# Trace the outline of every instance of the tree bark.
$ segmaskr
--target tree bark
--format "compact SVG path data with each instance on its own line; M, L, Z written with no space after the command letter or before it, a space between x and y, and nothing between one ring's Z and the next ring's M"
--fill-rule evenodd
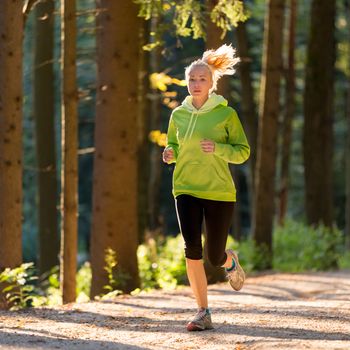
M295 111L295 73L294 62L295 40L296 13L297 11L297 0L290 0L289 30L288 31L288 55L286 67L286 80L285 91L286 101L285 112L283 116L282 143L281 168L280 193L279 194L279 216L278 223L283 226L287 210L288 193L289 183L289 173L290 151L292 136L292 122Z
M62 158L61 181L61 272L61 286L63 303L74 302L76 297L76 273L77 265L78 209L78 136L77 96L76 75L76 4L75 0L62 0L61 5L62 35L61 41L62 43L62 70L63 74L62 81Z
M222 31L218 26L211 21L210 14L213 9L219 0L207 0L208 15L207 18L207 26L206 49L217 49L222 45L228 41L221 39ZM212 265L209 261L208 256L208 252L206 234L206 228L204 231L205 238L204 243L204 265L208 282L209 284L213 284L219 282L225 281L226 277L224 269L220 267L216 267ZM229 77L225 76L220 79L216 93L222 95L229 100L231 99L230 92L230 82ZM239 216L239 210L238 205L236 205L232 221L234 229L234 234L240 231L240 227L238 224L240 223ZM233 170L231 166L230 169L233 177Z
M345 216L345 230L346 246L349 251L350 251L350 156L349 158L350 150L350 81L348 81L348 89L347 93L348 95L347 126L347 130L346 149L345 153L346 161L346 195Z
M346 145L346 149L344 153L345 155L345 172L346 176L345 180L346 192L345 215L345 242L347 250L350 251L350 156L349 158L350 150L350 77L348 74L347 100L346 123L347 128ZM350 33L350 3L346 2L347 17L348 23L348 33ZM350 67L350 54L348 57L348 63Z
M307 57L305 83L304 108L305 121L303 133L303 147L305 171L306 215L308 223L314 225L322 223L331 228L333 220L332 179L333 126L333 86L335 51L334 33L335 29L335 0L312 0L311 23Z
M254 99L254 92L251 74L251 59L249 53L249 46L246 26L246 22L240 22L235 32L236 36L238 57L239 56L241 60L238 66L238 70L241 86L241 104L242 118L241 118L244 128L247 132L247 136L251 151L249 161L248 159L249 169L249 174L246 178L248 191L248 202L252 208L254 201L254 192L255 176L258 129L258 115L256 105ZM253 219L250 211L250 221ZM244 176L243 172L241 172L240 176Z
M0 1L0 126L0 240L0 272L7 267L14 268L22 263L22 246L21 242L22 226L22 49L23 29L22 0ZM5 306L1 293L2 288L0 286L0 307Z
M222 29L218 27L215 23L213 23L210 17L210 14L218 2L218 0L207 0L207 7L208 11L207 20L207 28L206 35L207 33L206 42L206 49L216 49L225 43L227 43L228 39L221 39ZM224 75L220 80L218 84L218 88L216 92L217 93L224 96L231 102L230 87L230 77Z
M139 54L138 35L139 22L137 6L132 1L119 2L112 0L98 0L98 9L102 9L97 18L99 31L97 37L98 83L95 131L95 149L93 183L93 209L91 243L92 283L91 297L103 292L103 287L109 283L105 269L105 249L110 248L116 252L118 264L117 268L130 277L118 288L128 292L139 286L138 269L136 256L138 223L137 170L138 163L137 156L138 147L137 136L137 91Z
M150 108L149 93L150 89L149 74L149 62L150 60L148 51L143 50L142 46L149 43L150 34L149 21L143 21L143 25L140 28L140 43L139 52L140 67L138 87L139 88L138 95L138 172L138 214L139 219L138 222L138 236L139 242L143 242L148 225L148 195L150 162L149 161L150 155L149 130Z
M58 265L59 245L57 215L57 184L56 161L55 133L54 120L54 76L53 67L54 45L53 41L54 37L54 0L47 0L37 4L35 11L35 45L34 74L34 115L36 127L36 147L37 161L39 172L38 176L39 200L38 206L39 220L39 270L41 274L48 271L53 267Z
M274 213L275 183L277 144L278 118L280 110L279 100L280 96L280 81L282 70L282 45L283 21L285 0L270 0L268 3L268 9L266 14L265 23L263 62L263 68L260 92L259 126L255 188L255 195L253 219L253 237L257 247L265 253L265 263L255 267L259 269L270 268L272 265L272 236Z
M258 127L258 121L256 105L254 99L254 93L251 75L251 59L249 55L249 47L247 35L246 23L241 21L236 29L237 51L241 61L239 64L238 69L241 85L241 98L242 120L245 129L247 133L247 136L251 150L249 162L251 175L250 174L249 188L251 193L251 197L253 197L256 159Z
M148 226L149 234L153 237L159 233L162 226L160 218L160 186L162 174L162 169L161 150L158 144L150 144L149 171L148 196ZM148 132L161 129L161 93L156 89L151 89L150 93L152 96L150 103L150 116ZM150 69L151 73L156 73L160 71L161 53L159 46L150 52ZM159 23L159 18L151 18L151 32L155 32Z

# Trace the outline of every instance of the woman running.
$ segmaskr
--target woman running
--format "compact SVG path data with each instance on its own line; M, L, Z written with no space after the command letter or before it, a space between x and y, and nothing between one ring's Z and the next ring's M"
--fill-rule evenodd
M245 274L239 263L237 255L234 251L225 248L236 199L236 189L227 163L241 164L249 158L250 150L246 137L236 111L227 105L227 100L221 96L214 93L217 87L217 83L221 76L235 74L234 66L240 61L235 55L235 49L230 46L223 45L216 50L206 50L201 58L191 63L184 71L189 94L180 106L173 110L170 118L167 135L167 146L163 153L163 161L169 164L176 163L173 175L173 192L180 229L184 239L187 275L198 306L198 311L194 318L187 325L187 331L212 329L211 313L208 307L207 282L202 257L202 222L204 217L207 233L208 258L211 264L224 267L229 281L233 289L238 291L242 288L245 278Z

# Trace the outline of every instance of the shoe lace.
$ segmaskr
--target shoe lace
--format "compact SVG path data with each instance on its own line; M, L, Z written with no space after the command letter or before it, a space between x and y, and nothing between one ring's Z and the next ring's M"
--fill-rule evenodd
M199 322L204 320L207 315L205 308L204 310L199 310L195 316L192 322Z

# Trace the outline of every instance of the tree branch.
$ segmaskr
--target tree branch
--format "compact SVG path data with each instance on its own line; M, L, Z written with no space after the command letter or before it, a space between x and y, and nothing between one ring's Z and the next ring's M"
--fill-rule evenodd
M24 4L22 12L24 17L23 20L25 25L27 18L30 12L37 4L38 3L42 1L43 0L26 0L25 4Z

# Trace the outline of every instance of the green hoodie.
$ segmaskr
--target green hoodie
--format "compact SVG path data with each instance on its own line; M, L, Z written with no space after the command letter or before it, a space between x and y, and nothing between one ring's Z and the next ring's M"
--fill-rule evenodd
M227 101L222 96L212 93L202 107L197 110L192 104L192 96L187 96L181 105L173 111L170 118L167 136L167 149L173 149L175 158L171 163L177 162L173 174L173 194L175 198L181 194L188 194L203 199L226 201L236 201L236 189L227 163L241 164L249 158L250 150L246 137L239 119L235 110L227 106ZM199 142L204 139L215 141L215 153L204 153Z

